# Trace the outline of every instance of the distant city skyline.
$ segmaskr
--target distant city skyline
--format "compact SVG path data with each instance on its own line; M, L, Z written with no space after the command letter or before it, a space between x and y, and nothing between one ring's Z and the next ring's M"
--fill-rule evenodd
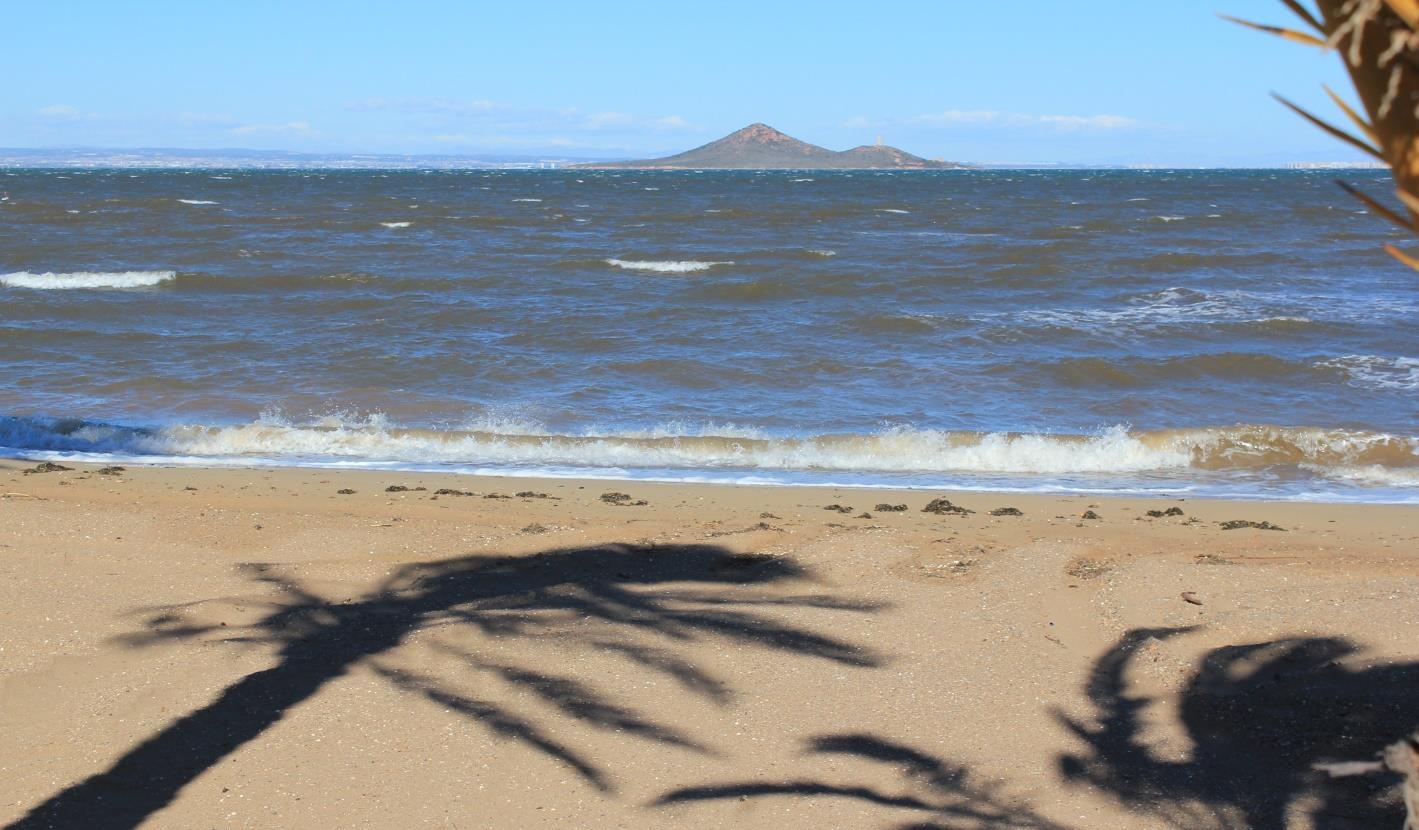
M1217 4L1142 4L1099 0L1086 13L1052 3L1012 15L961 2L803 3L756 4L728 2L668 14L654 3L540 4L536 9L450 2L281 4L257 1L234 7L169 2L18 4L8 9L10 60L33 71L0 102L0 148L157 148L281 150L304 153L593 158L644 157L688 150L758 120L833 150L883 140L921 156L968 162L1252 166L1360 160L1356 153L1306 124L1268 98L1273 89L1317 111L1331 112L1320 85L1350 91L1338 57L1227 24L1215 12L1286 24L1290 13L1276 0L1217 0Z

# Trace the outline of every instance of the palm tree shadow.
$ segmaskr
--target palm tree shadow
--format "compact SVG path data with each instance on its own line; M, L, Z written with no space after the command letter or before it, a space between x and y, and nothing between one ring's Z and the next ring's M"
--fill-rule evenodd
M707 700L723 704L731 694L727 685L678 653L673 646L709 637L730 639L761 648L865 667L879 665L877 656L844 641L774 619L762 607L811 608L868 612L878 607L820 595L766 599L739 589L741 585L778 583L807 576L801 566L781 557L736 554L716 546L676 545L650 546L607 545L551 550L532 556L508 557L475 555L402 567L366 594L337 603L265 565L248 566L251 578L279 590L281 599L251 625L227 629L167 608L151 617L146 632L127 638L129 646L200 637L276 646L276 665L244 677L221 691L211 703L183 716L129 750L105 770L52 795L10 826L14 828L81 827L111 830L134 827L170 803L184 786L282 719L289 709L316 696L325 685L364 664L400 691L428 699L567 766L591 786L608 793L615 789L609 774L593 760L557 739L547 728L491 700L476 698L441 679L392 664L391 654L418 630L463 625L490 638L562 637L578 647L617 654ZM691 752L713 751L681 730L622 705L582 680L486 659L474 651L444 645L445 652L476 672L488 673L550 705L560 717ZM568 618L595 624L591 635L568 638L560 631ZM664 645L646 645L645 638L664 640Z
M1100 788L1134 809L1152 814L1174 827L1281 830L1295 810L1308 810L1317 830L1400 826L1404 811L1385 781L1359 779L1325 780L1311 765L1322 760L1365 758L1419 724L1419 663L1396 663L1352 670L1338 661L1359 653L1355 645L1338 638L1295 638L1217 648L1206 654L1181 695L1180 720L1194 747L1190 761L1163 759L1142 736L1141 712L1154 701L1130 693L1126 674L1138 655L1151 643L1190 632L1191 628L1131 630L1096 662L1086 691L1097 713L1089 723L1057 714L1061 722L1087 745L1086 752L1060 756L1059 768L1067 780Z
M1066 830L1026 806L1011 803L998 786L988 783L976 783L968 769L923 752L871 734L847 733L814 737L808 743L805 754L854 759L888 765L898 770L905 791L889 792L859 784L838 784L809 779L772 782L750 782L682 788L662 795L652 806L776 796L807 798L842 798L894 809L924 813L926 817L895 826L895 830L976 830L986 828L1013 828L1017 830Z

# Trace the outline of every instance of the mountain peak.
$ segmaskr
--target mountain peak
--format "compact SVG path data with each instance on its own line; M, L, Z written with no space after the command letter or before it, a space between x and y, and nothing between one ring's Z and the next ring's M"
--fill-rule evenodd
M577 166L593 168L690 169L919 169L959 167L952 164L930 161L885 145L864 146L841 152L834 151L796 139L762 122L755 122L719 139L680 154L651 160L582 165Z

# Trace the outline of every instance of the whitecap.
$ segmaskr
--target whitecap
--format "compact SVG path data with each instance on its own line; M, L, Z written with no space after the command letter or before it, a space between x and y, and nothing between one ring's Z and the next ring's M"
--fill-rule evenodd
M380 222L381 225L387 228L393 229L406 228L410 226L412 222L405 221L400 222Z
M177 273L173 271L128 271L124 272L97 272L43 273L17 272L0 275L0 284L11 287L42 290L79 289L116 289L148 287L173 279Z
M208 200L177 199L178 202L190 205L215 205L219 202Z
M606 263L623 269L647 271L665 273L684 273L705 271L715 266L722 265L733 265L733 262L725 261L646 261L624 260L612 258L604 260Z
M511 200L514 202L525 202L536 203L544 201L539 198L516 198Z
M878 212L897 214L909 214L910 211L901 209L883 208L878 208Z
M1348 355L1316 362L1318 367L1340 369L1356 385L1384 389L1419 390L1419 358L1403 357L1387 357L1371 355Z

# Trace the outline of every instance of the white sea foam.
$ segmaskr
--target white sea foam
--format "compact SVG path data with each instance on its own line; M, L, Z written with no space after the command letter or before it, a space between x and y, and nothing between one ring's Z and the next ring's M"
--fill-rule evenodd
M381 225L387 228L393 229L406 228L410 226L412 222L404 221L399 222L380 222Z
M1318 362L1316 366L1339 369L1345 372L1356 385L1388 389L1419 390L1419 359L1408 357L1387 357L1371 355L1348 355Z
M1169 215L1158 215L1151 218L1167 223L1172 222L1185 220L1187 216Z
M829 249L808 249L806 252L812 255L826 258L837 256L837 252Z
M756 429L728 425L672 423L644 430L551 434L541 424L516 417L488 416L449 431L399 428L380 416L333 415L301 423L268 414L254 422L230 426L179 425L148 430L98 424L0 417L0 447L26 454L49 452L63 457L216 464L307 464L395 469L447 469L477 473L515 470L533 474L668 478L673 480L800 481L845 475L849 478L907 476L894 480L921 483L925 474L936 481L989 480L1010 488L1091 490L1116 489L1179 491L1192 489L1199 470L1262 475L1279 463L1289 463L1321 480L1346 487L1387 488L1386 500L1419 501L1419 438L1303 428L1243 427L1135 434L1119 426L1086 436L1000 433L982 434L891 427L873 434L794 438L769 436ZM1302 497L1320 492L1313 484L1293 492Z
M173 279L177 273L173 271L128 271L124 272L101 272L41 273L19 272L0 275L0 284L11 287L43 290L66 289L121 289L153 286Z
M540 198L515 198L511 201L516 202L538 203L544 201Z
M885 208L881 208L877 211L879 212L897 214L909 214L911 211L900 209Z
M623 269L665 273L685 273L706 271L715 266L726 265L734 265L729 261L647 261L625 260L613 258L604 260L606 263Z
M177 199L178 202L189 205L215 205L219 202L208 200Z

